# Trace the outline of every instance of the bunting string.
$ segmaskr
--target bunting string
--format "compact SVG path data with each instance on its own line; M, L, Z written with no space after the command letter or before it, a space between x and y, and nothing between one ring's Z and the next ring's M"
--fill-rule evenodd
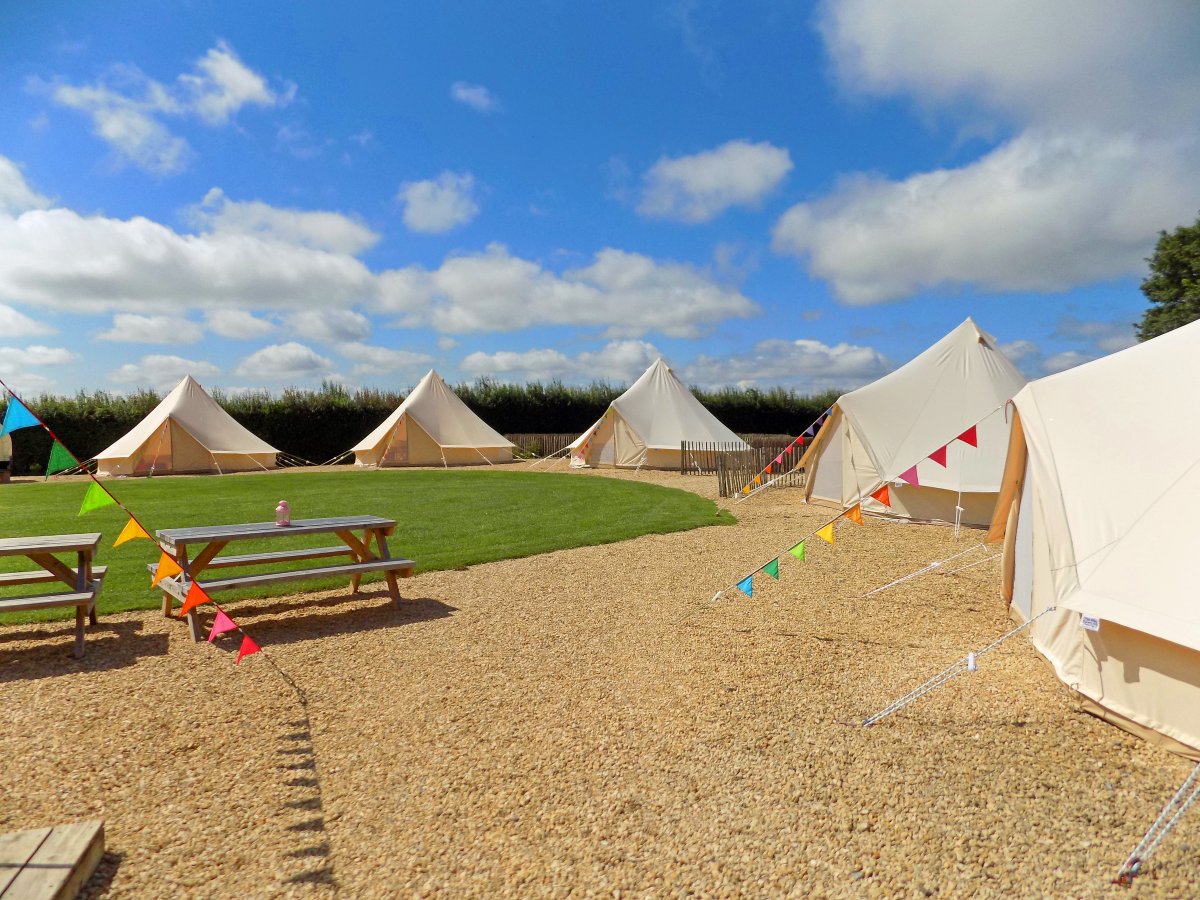
M735 501L738 503L761 490L772 486L779 477L791 471L799 461L805 446L815 438L816 434L832 414L833 406L823 413L803 432L796 438L770 463L743 487ZM763 480L768 475L773 477ZM796 455L799 449L801 455ZM785 461L785 456L790 458Z

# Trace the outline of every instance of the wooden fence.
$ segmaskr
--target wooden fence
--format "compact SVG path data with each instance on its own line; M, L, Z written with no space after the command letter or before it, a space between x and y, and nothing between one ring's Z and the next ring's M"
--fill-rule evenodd
M503 436L516 445L514 456L525 458L541 458L561 452L580 436L578 433L516 433Z
M727 443L705 443L681 442L681 474L717 475L720 497L733 497L769 464L784 452L791 442L788 438L787 443L752 447L748 450L737 444ZM804 485L803 472L799 469L795 469L772 477L779 485ZM794 458L786 455L785 460Z

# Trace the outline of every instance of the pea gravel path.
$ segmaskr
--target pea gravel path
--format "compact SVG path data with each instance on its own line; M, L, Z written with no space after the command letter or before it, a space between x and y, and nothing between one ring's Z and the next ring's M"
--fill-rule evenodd
M377 586L355 599L336 593L231 604L231 612L270 653L232 665L237 640L193 645L183 625L151 612L104 616L81 661L70 658L70 625L0 625L0 832L95 816L106 819L108 851L87 897L500 896L1194 897L1200 894L1200 810L1186 816L1131 891L1108 881L1192 765L1085 715L1021 636L984 657L979 668L867 731L851 725L1011 626L998 599L995 560L950 576L928 575L864 600L865 591L978 543L978 531L955 543L948 527L840 522L834 549L813 540L807 564L784 557L778 583L759 577L752 601L733 591L711 604L711 596L825 521L830 514L781 489L735 507L740 523L420 576L401 585L409 601L397 612ZM715 496L714 479L642 472L636 477ZM959 561L984 560L978 548Z

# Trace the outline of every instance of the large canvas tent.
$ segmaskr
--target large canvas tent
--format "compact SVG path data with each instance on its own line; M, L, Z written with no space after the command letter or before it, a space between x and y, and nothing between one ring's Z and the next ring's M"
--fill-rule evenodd
M446 384L434 370L430 370L392 414L353 449L356 465L377 467L442 465L449 466L489 463L511 462L514 445L480 419Z
M221 473L275 468L278 451L243 427L209 396L196 380L188 375L145 417L124 436L96 456L98 474L103 476L169 474Z
M1003 483L988 540L1004 540L1004 595L1017 621L1036 619L1029 627L1031 640L1062 681L1077 692L1085 707L1103 718L1194 759L1200 759L1200 615L1193 562L1200 531L1191 503L1200 493L1200 422L1187 389L1200 372L1200 323L1193 323L1121 352L1029 384L1014 399L1016 411Z
M865 511L925 521L940 521L983 526L990 522L1003 469L1009 428L1004 405L1027 381L997 347L994 339L969 319L901 368L867 386L840 396L799 463L806 468L806 498L847 508L861 502ZM882 484L890 484L890 509L868 496ZM928 457L946 446L945 467ZM958 438L974 426L975 447Z
M570 445L571 466L594 466L641 467L663 469L680 467L682 441L726 444L731 449L748 449L748 445L709 412L661 359L656 360L630 388L612 402L604 416Z

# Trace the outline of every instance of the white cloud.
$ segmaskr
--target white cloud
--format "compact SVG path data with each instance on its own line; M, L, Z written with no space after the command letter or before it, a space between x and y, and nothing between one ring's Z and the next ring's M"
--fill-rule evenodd
M353 217L329 211L305 211L275 207L259 201L231 201L220 188L212 188L200 203L188 211L190 219L213 233L254 235L334 253L357 255L374 246L381 236Z
M416 232L432 234L441 234L472 221L478 215L479 207L474 198L474 176L470 173L458 173L444 171L436 179L403 183L396 196L404 205L403 220L409 229Z
M309 380L332 375L335 368L332 361L318 354L307 346L294 342L288 342L283 344L271 345L253 353L241 360L236 368L236 374L251 378L267 380L280 380L284 379Z
M438 338L437 343L438 348L442 350L449 350L457 348L459 345L459 341L449 336L442 336Z
M522 382L560 380L571 382L603 381L620 384L629 384L642 374L661 353L654 345L644 341L628 340L610 342L599 350L582 352L574 357L569 357L556 350L540 349L520 352L502 351L490 354L476 352L468 355L460 364L463 371L474 376L492 376L501 380Z
M234 309L209 310L205 315L206 323L209 330L222 337L233 339L254 339L264 337L274 332L277 328L273 323L256 317L246 311Z
M148 316L136 314L120 313L114 316L112 328L97 335L98 340L115 342L169 344L192 344L202 339L204 332L203 326L185 318L177 316L154 315Z
M33 190L26 181L19 167L6 157L0 156L0 215L16 215L30 210L48 208L52 201Z
M285 321L288 328L300 337L325 343L332 343L358 341L370 335L372 329L370 321L363 315L352 310L329 308L302 311L288 315Z
M732 206L756 206L779 185L793 167L788 151L765 142L754 143L744 140L734 140L714 149L671 159L663 157L643 176L643 192L637 211L644 216L673 219L693 223L708 222Z
M487 114L500 111L501 107L500 102L486 86L457 81L451 85L450 95L455 101L472 108L479 112Z
M703 355L698 357L678 374L687 383L711 388L726 385L765 388L781 386L804 392L815 392L833 389L852 389L871 382L895 368L895 363L872 347L842 343L827 345L819 341L807 339L793 340L769 339L757 343L749 354L718 357Z
M1095 356L1078 351L1071 350L1054 354L1043 359L1041 365L1043 373L1048 375L1053 374L1072 368L1096 358Z
M24 374L23 370L29 367L65 365L75 359L75 354L65 348L40 345L32 345L24 348L7 346L0 346L0 372L6 376Z
M899 182L865 175L846 178L827 198L794 206L778 221L773 234L775 250L806 257L811 273L831 282L839 298L856 305L884 302L942 285L971 284L990 291L1057 291L1095 280L1122 277L1141 272L1158 230L1189 220L1200 188L1200 161L1173 141L1145 141L1135 137L1026 132L967 166L918 174Z
M187 375L202 379L214 377L221 373L219 368L205 361L191 360L174 355L146 355L137 364L127 363L108 373L108 379L116 383L144 386L148 385L158 390L172 388Z
M1116 352L1134 346L1137 342L1133 323L1084 320L1070 315L1060 317L1052 337L1085 342L1097 351L1106 354Z
M353 376L360 376L408 371L427 370L433 362L432 357L416 352L392 349L369 345L359 342L348 342L340 345L337 350L344 357L354 363L352 370Z
M0 335L7 339L56 333L55 329L43 323L34 320L13 308L0 303Z
M654 330L674 337L695 337L728 317L747 317L757 312L757 306L734 289L720 284L693 267L608 248L598 252L589 266L556 274L531 261L510 255L504 246L492 243L484 253L447 258L436 271L415 267L382 274L380 302L382 310L408 314L402 324L413 325L428 322L440 331L455 333L487 331L512 331L535 325L555 324L602 327L606 337L637 337Z
M190 107L207 125L224 125L242 106L251 105L269 107L275 105L279 99L268 87L264 78L244 65L225 41L218 41L218 45L210 50L195 64L199 74L179 76L179 80L190 95Z

